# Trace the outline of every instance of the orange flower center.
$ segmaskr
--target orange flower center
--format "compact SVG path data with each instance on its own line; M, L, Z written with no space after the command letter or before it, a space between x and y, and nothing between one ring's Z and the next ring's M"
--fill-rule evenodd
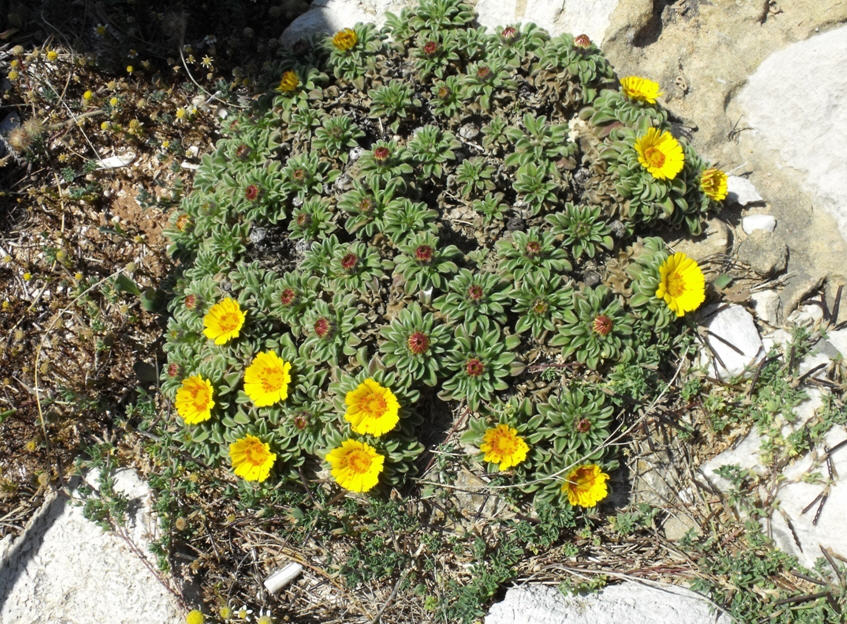
M513 455L516 451L518 446L516 438L508 433L498 432L492 437L490 444L493 452L503 457Z
M205 411L208 407L210 397L208 389L205 385L197 385L194 390L193 404L196 411L201 412Z
M685 292L685 283L683 277L677 271L669 273L666 279L666 291L673 297L679 297Z
M570 478L571 482L570 486L573 491L580 492L588 491L593 487L594 481L593 472L590 467L578 469Z
M649 146L644 151L645 158L651 167L660 168L664 165L665 159L664 153L655 146Z
M344 467L349 469L353 472L359 474L366 474L370 467L372 462L370 454L362 450L355 449L348 452L344 459Z
M387 406L386 400L381 394L370 392L358 397L357 406L358 411L368 414L374 417L381 417L386 410Z
M261 383L262 387L265 392L273 392L278 390L282 387L284 378L282 369L274 367L268 367L263 370L262 373Z
M261 465L265 460L267 454L261 441L257 440L250 440L246 446L245 444L244 452L246 461L254 465Z
M220 330L224 333L234 331L239 325L240 319L237 313L232 311L220 313L219 322Z

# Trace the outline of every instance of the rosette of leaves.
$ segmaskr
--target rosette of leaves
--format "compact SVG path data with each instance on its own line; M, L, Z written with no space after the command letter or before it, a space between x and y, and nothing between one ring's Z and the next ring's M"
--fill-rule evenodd
M283 178L282 189L288 194L303 199L308 195L320 194L324 191L324 186L333 182L339 174L339 170L330 170L329 163L320 159L316 154L304 153L290 157L281 172Z
M488 317L497 324L503 325L506 320L506 309L510 300L510 286L496 274L485 272L473 272L463 267L447 284L445 293L433 301L433 306L452 322L465 323L482 316Z
M509 385L505 378L512 375L516 361L515 350L520 342L520 335L503 335L499 326L483 317L456 326L454 348L445 356L443 368L448 374L441 386L439 397L445 400L464 400L475 411L483 401L490 401L497 392L508 390Z
M510 128L509 123L503 116L493 116L489 122L482 127L482 145L488 155L501 156L503 152L508 151L512 149L511 141L507 134L507 130Z
M250 315L257 319L263 319L270 314L276 303L274 290L267 287L279 278L275 271L263 269L257 260L253 262L238 262L228 276L232 288L240 293L239 298L246 308L255 313Z
M234 176L229 173L223 175L219 182L222 192L225 188L230 194L232 204L247 220L252 221L264 220L273 224L286 218L285 203L287 195L279 169L279 162L272 161L264 166L241 170L237 170Z
M414 111L421 107L421 101L414 96L412 88L408 83L398 80L392 80L386 85L372 89L368 92L371 102L369 117L377 119L390 119L389 128L396 132L401 122L411 117Z
M383 262L378 251L373 247L362 242L355 241L347 244L342 244L337 247L332 258L330 269L330 276L334 283L332 288L338 292L363 291L369 289L374 291L378 289L378 281L385 275Z
M485 158L477 156L464 160L457 166L455 174L455 183L460 186L459 193L466 198L493 190L495 186L493 179L495 168L488 164Z
M577 261L584 255L592 259L602 250L612 251L614 242L610 234L611 230L605 221L600 217L600 207L583 206L567 202L561 211L546 216L546 221L551 225L551 230L557 237L561 236L561 243L568 248L572 257Z
M609 403L606 395L602 391L585 386L571 385L550 396L546 402L537 405L537 413L527 422L528 441L536 445L541 445L549 449L553 454L568 457L570 462L577 461L584 462L599 461L604 453L602 449L609 436L613 420L614 406Z
M346 114L324 118L320 127L315 130L312 144L315 149L322 151L331 158L337 158L343 162L347 162L350 150L358 146L358 140L364 136L364 132Z
M465 106L460 76L452 75L441 80L435 81L430 89L433 96L429 103L432 110L436 115L449 119L457 119Z
M432 289L443 289L444 285L451 275L457 272L458 268L454 260L461 256L459 249L454 245L441 245L437 235L432 232L426 231L413 234L399 247L400 253L394 258L395 274L403 277L406 292L410 294L420 294Z
M675 224L684 224L693 236L701 233L705 215L711 206L706 195L699 190L699 176L702 169L702 161L697 159L692 163L687 159L695 157L688 146L681 141L686 160L682 171L671 180L656 179L640 163L634 146L638 137L644 135L650 126L644 121L635 129L619 125L611 130L600 156L609 163L609 168L614 174L616 191L628 201L620 204L619 214L625 222L644 225L665 221Z
M217 142L215 153L204 155L201 159L202 166L198 169L194 179L194 188L211 193L219 184L222 176L233 173L233 164L237 164L247 169L264 166L271 158L272 151L279 146L279 133L268 120L251 120L245 117L235 117L224 131L225 136Z
M303 140L303 137L312 137L315 129L320 127L326 116L319 108L315 108L311 106L306 102L302 102L298 107L292 108L283 113L283 121L286 122L285 134L287 138L291 137L292 142L297 143Z
M529 164L575 156L577 148L576 144L568 141L568 123L550 124L545 116L537 116L527 112L522 118L522 127L510 127L505 130L505 135L512 144L512 153L505 158L504 162L506 166L519 168Z
M657 106L644 102L628 98L619 90L603 89L590 106L580 111L580 118L587 119L596 126L606 126L617 122L631 128L638 127L645 123L650 126L659 127L666 126L668 122L668 116L665 110Z
M300 207L294 209L288 227L290 237L296 239L317 240L325 237L337 229L334 214L327 200L321 196L314 196L305 200Z
M417 129L407 145L411 160L417 163L420 170L420 177L435 182L443 176L445 165L456 158L454 150L461 145L448 130L442 130L432 124Z
M548 280L536 274L527 276L512 291L513 304L511 310L519 315L515 325L515 331L520 334L529 330L535 340L541 341L546 332L554 332L556 328L556 323L569 309L572 304L573 290L560 275L552 275Z
M329 36L324 39L324 47L329 53L326 63L336 78L341 78L352 81L362 76L374 66L376 54L381 49L381 38L374 25L370 23L357 23L352 28L356 36L356 43L350 49L342 50L333 44L333 37Z
M419 34L413 52L414 63L418 76L422 80L429 79L433 76L443 78L448 71L453 71L459 62L459 56L450 32L436 31L428 31Z
M271 300L270 312L294 330L299 332L301 317L313 304L317 298L320 291L321 282L320 278L307 272L293 271L283 275L278 279L270 282L270 287L264 286Z
M409 385L421 382L429 386L435 386L438 381L444 354L451 349L452 341L452 327L440 322L429 312L423 313L418 303L412 303L400 311L392 321L382 329L380 351L385 368Z
M659 267L667 258L669 254L662 239L658 237L648 237L633 244L625 250L630 257L630 262L627 267L627 273L631 280L632 297L627 301L634 313L656 331L666 330L675 318L674 314L661 298L656 297L660 279Z
M489 224L493 222L501 220L509 207L503 201L504 196L503 193L487 193L484 198L474 200L470 203L472 209L483 216L483 220L485 224Z
M416 202L404 197L400 197L389 202L385 209L382 224L382 233L386 235L393 244L399 248L407 242L415 233L430 232L435 233L438 212L429 208L424 202Z
M550 38L548 33L533 23L508 25L499 29L497 33L498 45L492 47L492 53L502 57L510 66L518 66L537 56L538 52Z
M625 310L621 298L613 293L604 284L596 287L587 287L573 294L573 305L564 312L562 324L551 341L551 345L563 347L562 354L565 358L574 355L577 360L596 370L605 363L611 361L626 361L632 358L634 352L631 340L632 330L632 319Z
M355 331L366 324L366 320L359 312L353 295L339 293L334 296L331 304L318 299L302 318L301 332L305 339L302 344L302 351L315 361L337 364L341 355L354 356L361 341Z
M338 208L348 214L345 224L345 229L348 233L356 235L360 232L366 236L372 236L383 228L382 222L385 211L397 192L398 187L403 185L399 179L392 179L386 183L371 187L362 181L354 181L354 187L339 198Z
M461 97L467 104L469 110L479 112L488 112L492 105L492 99L500 101L506 99L509 95L513 95L517 88L517 84L512 77L505 60L494 56L490 56L484 60L469 64L461 80Z
M321 278L329 276L331 262L340 243L335 233L312 243L309 249L304 255L303 259L300 265L301 270L309 272Z
M599 89L615 80L615 73L611 65L596 46L585 38L580 38L577 42L574 37L566 32L550 39L538 52L541 66L562 71L577 78L582 88L582 99L584 104L591 104L596 97Z
M472 23L475 19L475 12L470 4L453 0L423 0L412 13L409 19L409 23L414 31L418 32L462 29Z
M407 150L398 146L394 141L377 141L371 150L364 152L356 162L358 173L364 175L370 187L382 186L395 179L398 186L404 188L410 184L407 176L413 173L414 169L409 163Z
M527 205L533 215L539 214L542 210L550 208L558 202L557 193L559 186L556 179L560 178L558 171L550 161L543 161L539 163L528 162L517 169L513 186L518 195L518 199Z
M530 228L527 232L517 231L512 232L511 238L505 238L497 242L497 248L500 270L507 276L518 282L528 275L534 275L541 279L549 279L552 275L570 271L572 267L567 258L566 252L555 244L553 233L536 228Z
M279 415L275 427L287 438L295 438L300 448L310 455L319 455L328 445L328 440L332 433L344 427L343 417L332 402L320 389L322 384L304 381L298 371L294 371L295 389L284 402L280 404Z

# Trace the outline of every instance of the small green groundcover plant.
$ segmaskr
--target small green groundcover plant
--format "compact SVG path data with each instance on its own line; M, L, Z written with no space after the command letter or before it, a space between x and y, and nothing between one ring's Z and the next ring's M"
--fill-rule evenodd
M538 504L592 508L608 495L606 480L619 463L615 443L626 417L651 398L670 359L686 344L683 317L704 301L704 276L692 258L668 252L655 229L695 234L726 195L726 175L704 163L685 142L672 135L656 82L632 76L620 80L588 36L549 35L534 25L506 26L489 33L476 25L471 7L456 0L426 0L417 7L389 17L383 29L360 23L280 57L277 83L257 110L228 121L224 136L198 170L194 189L170 222L170 251L183 267L170 308L162 389L176 407L168 428L178 431L185 451L211 466L221 465L260 488L302 488L306 483L378 496L393 487L410 492L434 445L456 424L449 415L471 414L461 431L475 458Z

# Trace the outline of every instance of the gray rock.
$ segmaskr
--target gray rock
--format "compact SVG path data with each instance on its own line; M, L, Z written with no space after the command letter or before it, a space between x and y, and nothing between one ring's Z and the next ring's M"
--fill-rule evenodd
M815 192L816 208L829 212L835 219L843 238L847 238L847 160L844 156L843 146L847 145L847 73L843 71L847 61L847 24L790 45L770 55L749 78L737 97L745 116L745 122L762 146L775 154L782 163L801 172L805 183Z
M585 595L564 595L555 588L536 584L513 587L508 590L503 601L493 605L484 620L484 624L615 624L648 622L655 624L731 624L731 618L725 614L717 614L712 604L700 595L684 588L668 585L644 585L633 582L627 582L609 586L598 592Z
M711 350L702 354L701 363L707 363L709 375L723 379L737 376L744 373L751 374L751 368L763 353L762 341L751 314L740 305L734 304L727 306L712 305L704 309L702 323L707 330L706 340Z
M788 259L788 249L785 243L766 231L756 230L739 244L737 254L740 261L750 266L753 271L762 277L770 277L785 271Z
M771 215L759 214L745 216L742 220L742 229L748 235L755 231L773 232L776 226L776 219Z
M748 179L737 176L729 176L727 182L727 200L738 204L744 206L749 204L763 201L763 199L754 186Z
M707 222L704 232L698 237L693 239L689 238L673 241L669 243L675 252L683 252L697 261L701 262L713 256L724 254L728 251L730 243L730 230L726 223L716 217Z

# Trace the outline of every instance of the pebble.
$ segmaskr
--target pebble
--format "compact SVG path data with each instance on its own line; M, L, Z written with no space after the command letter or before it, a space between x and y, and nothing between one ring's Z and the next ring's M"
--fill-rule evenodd
M773 232L776 226L776 221L775 216L763 214L755 214L753 215L748 215L742 219L742 229L748 235L755 231Z
M727 181L728 201L736 203L743 206L756 202L762 202L763 199L754 186L748 179L737 176L729 176Z

